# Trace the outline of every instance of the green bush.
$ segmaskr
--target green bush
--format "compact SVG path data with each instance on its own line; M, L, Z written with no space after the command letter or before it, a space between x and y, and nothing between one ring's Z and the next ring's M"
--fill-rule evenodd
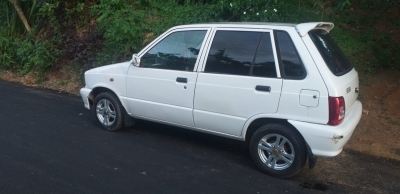
M146 17L145 11L136 9L137 6L140 6L140 1L118 0L108 1L110 0L100 0L100 4L94 5L91 9L91 14L97 16L98 28L103 35L104 40L103 47L103 51L98 55L97 66L118 61L126 60L128 55L130 56L133 51L138 50L141 42L142 41L146 31L150 31L145 23Z
M33 41L29 39L24 39L19 42L17 46L17 59L19 59L18 64L22 65L22 69L21 73L24 74L34 70L38 70L43 71L48 69L54 65L58 58L60 54L59 50L54 48L53 44L49 41L45 40L40 40Z
M212 1L204 4L200 4L196 1L186 0L187 1L171 0L164 1L144 0L100 0L97 5L92 6L91 10L91 14L97 17L98 27L102 34L104 39L102 52L98 56L96 64L93 66L98 66L130 59L132 53L138 52L147 43L160 34L172 26L195 23L234 21L272 21L277 20L278 14L276 8L276 0L267 0L243 1L235 0L230 3L227 1Z
M55 49L51 41L45 40L38 40L34 41L29 38L15 39L10 39L2 37L0 40L0 58L1 60L0 67L4 69L20 70L21 73L24 74L35 70L43 72L53 66L57 60L60 53L59 49Z
M14 67L15 63L15 62L13 59L13 55L12 55L14 50L12 48L13 44L10 38L2 37L0 35L0 68L7 69L11 69Z
M0 16L0 19L4 19L5 23L0 23L0 68L7 69L17 70L24 74L34 71L44 72L53 66L58 60L63 52L60 49L62 31L60 21L61 18L57 18L57 13L63 10L66 3L53 0L45 2L40 2L37 0L20 0L20 5L27 18L28 22L31 23L32 31L29 35L25 30L13 7L6 1L2 2L3 7L0 9L4 11Z
M221 22L282 22L297 23L322 20L334 22L336 27L332 32L332 36L356 65L364 67L368 70L382 68L400 68L399 59L400 46L398 41L394 40L393 34L382 32L378 33L374 25L383 21L382 15L373 13L380 13L384 10L399 6L393 0L384 2L364 0L357 1L349 0L328 1L324 0L303 0L299 1L267 0L168 0L161 1L155 0L71 0L67 1L51 0L20 0L19 2L32 28L32 33L28 36L14 9L7 0L0 2L0 68L20 70L23 74L33 70L45 71L50 68L61 58L75 60L75 56L82 60L76 60L85 68L129 60L132 53L136 53L154 38L173 26L194 23ZM97 26L97 30L85 41L97 41L94 43L84 42L80 45L79 39L71 35L71 29L84 28L89 22L91 27ZM400 28L399 20L393 20L393 28ZM361 17L363 11L372 13L365 17ZM362 10L360 14L355 14L358 10Z

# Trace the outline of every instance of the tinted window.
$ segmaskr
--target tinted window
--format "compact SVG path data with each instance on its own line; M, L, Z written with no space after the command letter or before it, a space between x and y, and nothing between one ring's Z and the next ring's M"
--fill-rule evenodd
M283 75L287 78L300 79L305 77L305 71L303 65L299 56L289 35L285 32L280 31L276 31L277 47L278 47L281 69L283 66Z
M275 63L272 47L270 33L264 33L263 37L257 52L253 67L252 74L253 76L266 77L277 77Z
M276 77L276 72L273 55L270 35L269 33L237 31L217 31L216 33L210 50L204 72L238 75L250 75L266 77Z
M309 32L309 34L312 40L319 51L326 64L331 71L331 72L337 76L343 75L344 74L348 72L352 69L352 66L348 61L344 55L341 50L334 41L329 35L329 34L324 31L320 30L316 30Z
M200 49L206 33L206 31L183 31L177 32L171 34L165 38L144 55L142 56L140 66L142 67L174 70L193 71L197 58Z

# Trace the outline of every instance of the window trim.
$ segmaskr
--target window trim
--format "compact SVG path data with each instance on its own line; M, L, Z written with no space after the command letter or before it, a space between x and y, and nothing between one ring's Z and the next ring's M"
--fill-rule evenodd
M280 79L282 78L280 68L280 66L277 59L278 59L278 51L276 47L274 46L276 43L273 33L274 30L269 29L249 28L243 28L221 27L216 27L211 30L210 36L206 44L207 44L206 50L203 54L201 64L199 64L199 67L198 72L201 73L213 74L222 75L229 75L245 77L263 78L270 79ZM225 73L209 72L204 72L204 71L209 53L217 31L221 31L250 32L254 32L269 33L269 38L271 39L271 43L273 54L275 65L276 73L277 77L266 77L250 75L245 75L229 74ZM257 49L256 53L259 50Z
M199 65L199 62L201 57L204 52L204 47L205 49L206 42L209 37L211 33L211 28L199 27L194 27L190 28L184 28L172 29L164 33L157 38L140 51L138 54L139 59L140 59L153 48L170 35L177 32L194 31L206 31L206 33L204 37L203 43L200 49L200 51L197 57L193 70L191 71L176 70L170 69L161 69L157 68L141 67L139 63L138 69L139 68L154 69L160 70L173 71L192 72L196 72Z
M283 79L296 80L304 80L307 76L307 72L304 65L303 61L290 35L287 31L281 30L273 30L274 37L275 41L275 45L277 54L277 58L279 63L279 68L281 76ZM295 50L296 54L298 57L300 61L304 74L302 77L288 76L285 74L283 65L280 52L280 49L277 32L281 32L287 34L292 45Z

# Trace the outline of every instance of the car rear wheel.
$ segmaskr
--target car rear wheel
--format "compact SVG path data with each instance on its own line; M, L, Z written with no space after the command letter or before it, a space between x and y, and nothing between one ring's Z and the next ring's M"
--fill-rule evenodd
M102 93L96 96L95 100L94 101L92 110L95 117L97 123L104 129L108 131L114 131L119 129L123 127L122 107L120 103L117 98L113 94L106 92L107 93Z
M307 152L305 143L303 138L296 130L281 124L268 124L261 127L255 132L250 141L250 153L257 167L263 172L269 175L280 178L287 178L295 175L300 171L306 162Z

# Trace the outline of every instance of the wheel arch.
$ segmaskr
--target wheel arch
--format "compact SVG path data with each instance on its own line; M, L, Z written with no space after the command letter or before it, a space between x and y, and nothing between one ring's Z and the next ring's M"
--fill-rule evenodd
M116 93L116 92L106 87L102 86L98 86L94 87L90 93L89 92L88 98L90 106L91 108L92 106L94 101L97 95L102 94L100 93L108 92L114 95L121 103L122 104L121 100L120 99Z
M123 118L124 126L127 127L132 126L134 123L133 119L129 115L127 111L128 110L121 99L119 97L116 92L111 89L107 87L101 86L96 86L96 87L92 89L88 96L89 106L92 107L95 99L97 95L98 95L105 92L112 93L110 94L114 95L121 105L123 110L122 109L123 114Z
M247 142L249 142L252 136L258 128L262 126L262 125L274 123L281 124L288 126L294 130L295 130L300 133L298 130L285 119L269 117L259 117L247 122L248 123L247 126L244 131L244 140Z
M251 117L254 119L249 119L246 123L244 127L244 133L243 137L245 142L249 143L251 138L258 128L262 126L262 125L274 123L284 125L292 129L292 130L297 132L303 140L306 146L307 150L307 157L309 161L309 168L312 169L316 164L317 159L312 152L311 148L310 147L304 137L297 128L292 125L287 119L283 119L278 117L269 117L265 115L261 116L262 115L257 115L259 116Z

